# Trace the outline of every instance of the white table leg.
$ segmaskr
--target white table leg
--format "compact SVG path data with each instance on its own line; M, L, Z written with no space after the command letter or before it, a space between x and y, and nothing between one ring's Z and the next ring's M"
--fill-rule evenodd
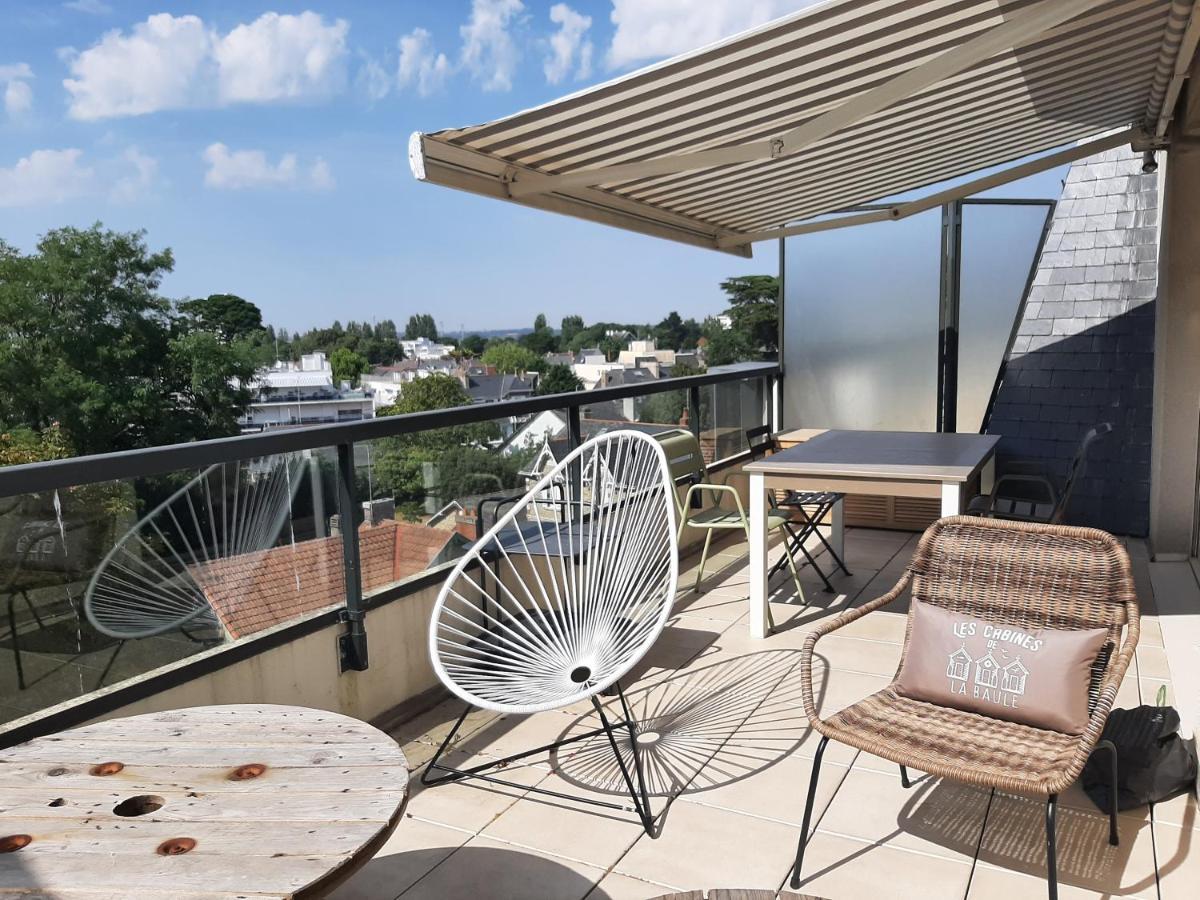
M957 482L943 482L941 490L941 517L959 515L962 510L962 485Z
M750 535L749 539L750 595L750 630L752 638L759 639L767 637L767 510L764 474L752 473L749 477L749 513Z
M840 559L845 560L844 519L844 497L834 504L829 514L830 531L829 538L830 546Z

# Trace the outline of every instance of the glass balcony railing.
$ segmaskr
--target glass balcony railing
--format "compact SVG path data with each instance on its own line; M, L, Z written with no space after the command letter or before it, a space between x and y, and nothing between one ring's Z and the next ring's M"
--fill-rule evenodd
M112 688L195 664L232 644L254 649L320 627L340 627L341 669L362 670L368 666L366 611L434 586L496 516L506 497L520 496L579 441L619 428L658 431L685 426L697 434L710 464L743 452L745 429L769 421L768 397L779 367L765 363L728 372L358 421L269 430L239 437L0 468L0 604L0 740L8 742L29 726L25 717L69 707L76 722L102 714Z

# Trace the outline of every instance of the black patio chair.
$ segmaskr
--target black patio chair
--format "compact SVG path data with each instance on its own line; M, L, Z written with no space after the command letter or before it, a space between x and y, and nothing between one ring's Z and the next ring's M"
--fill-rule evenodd
M820 530L819 525L837 503L843 501L845 496L842 492L785 490L780 497L773 491L767 491L771 507L794 512L797 518L784 526L789 540L789 553L793 554L798 550L823 581L825 591L832 594L835 590L827 574L818 564L806 545L806 540L815 535L838 569L848 576L851 574L843 561ZM777 449L768 424L746 430L746 437L752 459L757 459ZM769 579L787 564L786 554L777 561L768 574Z
M1059 485L1042 462L1027 460L1010 460L1005 465L1005 472L996 481L991 493L974 497L968 506L967 514L993 518L1055 524L1063 524L1073 491L1086 472L1088 457L1094 444L1112 432L1113 424L1105 422L1089 429L1082 439L1072 459L1065 479Z

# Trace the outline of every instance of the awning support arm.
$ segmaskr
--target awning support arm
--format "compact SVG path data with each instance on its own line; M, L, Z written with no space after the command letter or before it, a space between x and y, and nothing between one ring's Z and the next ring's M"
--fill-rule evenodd
M730 146L557 175L521 174L508 186L509 196L515 199L532 194L632 180L642 178L774 158L785 158L879 111L999 53L1016 47L1099 4L1105 0L1042 0L1042 2L952 49L775 138Z
M918 199L892 205L884 209L833 219L800 223L780 228L723 236L718 241L718 247L728 247L875 222L902 219L968 196L1117 147L1134 143L1145 136L1141 129L1133 128L1092 140Z

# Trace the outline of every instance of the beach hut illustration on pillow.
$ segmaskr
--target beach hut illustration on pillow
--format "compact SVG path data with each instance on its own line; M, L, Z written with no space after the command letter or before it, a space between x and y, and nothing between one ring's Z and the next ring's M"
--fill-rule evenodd
M976 661L974 683L978 686L988 688L997 688L999 682L1000 666L990 650L985 656Z
M1026 680L1029 673L1019 656L1011 662L1004 666L1001 682L1001 690L1016 694L1021 694L1025 693Z
M970 666L973 661L969 653L965 650L965 646L960 646L960 648L949 655L949 661L946 674L950 679L966 681L968 677Z

